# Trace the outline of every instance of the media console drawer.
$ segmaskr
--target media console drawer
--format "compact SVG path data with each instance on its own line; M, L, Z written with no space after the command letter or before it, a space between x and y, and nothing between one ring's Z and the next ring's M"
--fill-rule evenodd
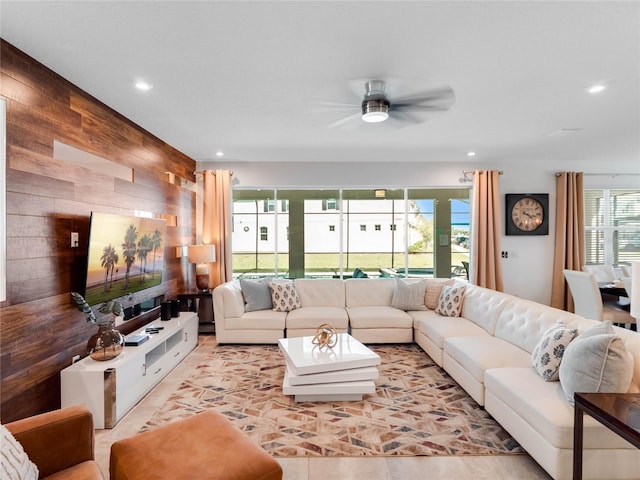
M195 348L198 342L198 315L194 312L180 312L180 316L167 321L155 320L154 325L165 327L159 332L150 336L149 340L137 346L126 346L118 357L108 361L97 361L87 357L61 371L61 407L86 403L93 415L95 429L111 428L159 382ZM144 334L144 328L129 335L130 336Z

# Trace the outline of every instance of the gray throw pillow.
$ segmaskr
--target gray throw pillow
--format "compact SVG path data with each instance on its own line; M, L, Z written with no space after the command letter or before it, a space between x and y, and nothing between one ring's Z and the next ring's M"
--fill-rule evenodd
M273 308L269 284L273 279L273 277L266 277L259 279L240 279L240 284L245 304L245 311L248 312L259 310L269 310Z
M630 386L634 369L633 358L626 348L622 339L616 333L610 322L603 322L576 337L567 347L562 358L559 371L560 382L568 402L574 406L574 393L626 393Z
M414 281L411 282L403 279L396 278L395 283L391 306L406 311L426 310L427 309L424 303L425 295L427 284L426 280Z

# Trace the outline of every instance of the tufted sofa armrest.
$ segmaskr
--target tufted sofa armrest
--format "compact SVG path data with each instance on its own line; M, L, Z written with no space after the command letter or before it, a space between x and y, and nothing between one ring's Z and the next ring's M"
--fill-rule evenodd
M92 415L86 406L78 405L41 414L6 424L5 426L23 447L30 460L36 464L42 478L94 459L94 432Z

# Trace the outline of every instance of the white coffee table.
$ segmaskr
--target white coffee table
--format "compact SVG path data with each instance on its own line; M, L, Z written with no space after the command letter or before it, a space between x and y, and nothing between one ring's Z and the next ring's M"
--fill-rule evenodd
M296 402L314 401L361 400L364 394L376 392L374 380L378 378L378 371L376 367L381 361L379 356L349 334L338 334L337 344L332 348L320 347L312 343L313 336L304 337L284 338L279 340L279 346L285 357L286 369L283 385L283 394L294 395Z

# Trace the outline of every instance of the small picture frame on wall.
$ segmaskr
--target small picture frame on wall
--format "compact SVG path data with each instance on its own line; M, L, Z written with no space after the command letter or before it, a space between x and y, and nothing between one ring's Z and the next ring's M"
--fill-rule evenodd
M548 235L549 231L549 203L548 194L522 194L505 194L505 201L506 235L518 235L525 236Z

